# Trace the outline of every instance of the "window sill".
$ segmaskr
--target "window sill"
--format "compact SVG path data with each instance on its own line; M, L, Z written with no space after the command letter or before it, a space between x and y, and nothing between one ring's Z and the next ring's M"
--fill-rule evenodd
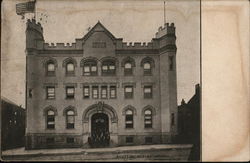
M134 130L136 128L126 128L126 127L123 129L128 130Z
M56 77L56 75L46 75L46 77Z
M145 130L153 130L154 128L153 127L149 128L150 127L146 128L144 127Z
M75 100L75 98L65 98L65 100Z
M83 75L81 76L88 77L97 77L99 75Z
M73 74L65 74L66 77L75 77L77 75Z
M129 77L135 76L132 74L124 74L124 76Z
M50 99L46 98L46 100L51 101L56 100L56 98Z

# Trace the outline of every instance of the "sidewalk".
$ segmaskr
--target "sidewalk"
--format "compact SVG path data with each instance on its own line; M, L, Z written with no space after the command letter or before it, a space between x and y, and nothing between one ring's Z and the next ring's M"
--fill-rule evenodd
M5 156L29 156L40 155L38 156L45 155L58 155L77 154L82 154L101 153L110 153L115 152L115 153L119 152L120 153L124 152L139 151L143 151L162 150L166 150L170 149L172 150L185 149L189 149L193 146L189 144L172 144L162 144L160 145L151 145L131 146L126 146L110 148L91 148L87 149L79 148L73 148L53 149L43 149L29 150L25 150L23 146L23 148L19 148L3 151L2 150L2 155Z

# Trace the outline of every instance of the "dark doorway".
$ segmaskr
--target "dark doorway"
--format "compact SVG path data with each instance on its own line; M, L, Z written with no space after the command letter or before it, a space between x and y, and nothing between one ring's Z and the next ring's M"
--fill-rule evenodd
M106 114L102 113L97 113L93 115L91 119L91 137L89 139L89 143L91 147L104 147L108 146L110 141L109 126L108 116Z

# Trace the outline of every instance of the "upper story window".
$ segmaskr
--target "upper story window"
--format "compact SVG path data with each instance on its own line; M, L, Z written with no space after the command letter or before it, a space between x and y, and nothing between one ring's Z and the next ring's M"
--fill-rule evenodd
M55 76L56 69L57 65L57 61L53 58L49 58L47 59L43 62L44 64L45 69L47 77L48 76Z
M124 70L124 75L132 75L133 73L132 64L130 62L126 62L128 63L125 63Z
M47 118L46 116L47 119L47 123L46 121L47 127L47 129L54 129L55 127L55 112L52 110L48 110L47 113Z
M75 87L73 86L67 86L66 89L66 99L74 99L75 95Z
M65 67L65 72L67 76L70 76L75 75L76 60L72 58L68 58L64 60L63 63L63 67Z
M124 66L124 75L126 76L133 75L133 67L135 67L135 63L134 59L130 57L127 57L123 59L121 64L122 66L123 68Z
M143 71L144 75L152 75L152 69L154 66L154 60L152 58L148 57L144 58L141 62L141 66L143 67Z
M73 110L68 110L66 113L66 128L69 129L74 129L75 125L74 126L75 122L75 114Z
M101 97L102 99L106 99L107 97L107 86L101 86Z
M84 86L83 89L83 98L86 99L90 98L90 87L88 86Z
M144 111L144 127L147 128L152 128L152 111L148 109Z
M152 86L144 86L144 98L152 98L153 96L152 90Z
M125 86L124 89L124 95L125 99L129 99L133 98L133 86Z
M99 90L98 86L92 86L92 98L94 99L98 99L99 97Z
M145 62L147 63L144 63L143 67L144 71L144 75L151 75L152 71L151 68L151 64L149 62Z
M115 99L117 95L115 94L117 94L116 91L116 86L110 86L110 97L111 99Z
M76 73L75 72L75 68L73 63L67 63L66 70L66 74L69 75Z
M125 116L125 128L133 128L133 111L129 109L127 111L126 109Z
M110 60L104 60L102 63L102 75L115 75L116 73L116 64L114 60L108 59Z
M93 76L97 75L97 62L94 60L87 60L89 61L85 61L83 67L83 75L86 76Z
M46 90L47 91L46 94L47 94L46 97L48 99L55 99L55 87L53 86L48 86Z
M51 76L55 75L55 64L51 62L47 64L47 75L49 76Z

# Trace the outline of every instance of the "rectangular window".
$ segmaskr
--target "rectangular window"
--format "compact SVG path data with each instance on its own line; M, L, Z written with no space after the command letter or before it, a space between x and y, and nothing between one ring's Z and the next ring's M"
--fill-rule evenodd
M111 99L115 99L116 97L116 86L110 86L110 97Z
M55 141L55 139L53 138L47 138L46 141L47 144L53 144Z
M75 142L75 139L71 137L67 137L66 141L69 145L70 144Z
M47 99L55 99L55 87L49 86L51 87L47 87Z
M84 86L83 89L83 94L84 92L83 98L86 99L90 98L90 87L88 86Z
M145 143L148 144L152 143L153 141L152 142L152 137L145 137Z
M107 86L102 86L101 89L101 98L106 99L107 97Z
M97 99L98 99L98 86L93 86L92 89L92 98Z
M133 137L129 136L131 137L126 137L126 143L133 143Z
M125 86L125 99L129 99L133 98L133 86Z
M67 86L66 89L66 98L69 99L74 99L75 93L75 88L72 86Z
M152 98L152 86L144 86L144 98Z

